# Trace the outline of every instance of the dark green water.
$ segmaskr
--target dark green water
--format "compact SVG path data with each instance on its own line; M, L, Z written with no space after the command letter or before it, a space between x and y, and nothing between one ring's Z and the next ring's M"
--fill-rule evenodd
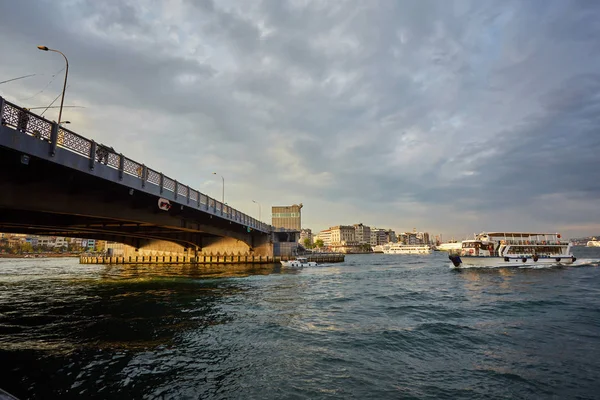
M345 263L294 271L282 271L280 266L201 269L186 267L82 266L72 259L0 260L0 387L23 399L75 398L98 399L314 399L326 398L385 399L411 398L428 399L526 398L591 399L600 397L600 250L575 248L575 256L595 260L576 267L537 269L487 269L451 270L445 252L426 256L368 255L348 256Z

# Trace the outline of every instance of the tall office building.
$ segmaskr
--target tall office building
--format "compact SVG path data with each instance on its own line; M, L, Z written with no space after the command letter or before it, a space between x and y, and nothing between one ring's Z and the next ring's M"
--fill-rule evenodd
M301 203L297 205L295 204L291 206L272 206L272 225L276 228L280 228L291 229L301 231L301 209L304 205Z

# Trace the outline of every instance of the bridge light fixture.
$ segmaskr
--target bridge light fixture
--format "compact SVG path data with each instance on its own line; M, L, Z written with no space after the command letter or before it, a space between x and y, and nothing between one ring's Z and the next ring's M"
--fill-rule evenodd
M258 205L259 211L259 222L261 219L261 207L260 203L254 200L252 200L252 202Z
M222 182L222 199L221 203L225 204L224 201L224 178L221 174ZM219 175L215 172L211 173L214 175Z
M36 47L42 51L50 51L58 53L62 55L66 62L65 75L62 94L60 107L59 111L58 122L59 127L61 124L62 111L64 102L64 98L66 89L69 66L69 65L67 57L61 51L49 48L46 46L41 46L41 45Z

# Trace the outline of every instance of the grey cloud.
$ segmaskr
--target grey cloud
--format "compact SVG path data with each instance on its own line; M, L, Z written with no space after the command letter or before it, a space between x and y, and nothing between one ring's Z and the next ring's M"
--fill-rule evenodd
M0 44L1 53L15 55L3 61L0 72L13 73L27 62L55 71L61 62L34 53L39 41L64 49L72 61L69 95L91 105L89 112L109 104L114 108L112 125L98 119L92 135L107 135L102 131L118 122L124 133L112 132L110 137L127 147L127 138L144 138L144 143L135 145L182 181L193 181L215 169L227 172L232 202L248 203L248 193L260 192L263 207L289 199L322 205L346 202L335 210L315 208L308 220L318 229L354 218L369 224L402 228L403 220L413 222L409 208L417 204L431 211L414 210L424 225L456 230L456 219L441 220L437 209L458 215L471 214L461 231L475 231L494 223L494 212L506 212L516 226L532 216L551 223L584 220L573 207L585 208L598 197L598 121L600 83L598 41L600 6L593 2L534 1L530 2L460 1L337 2L315 1L302 5L285 1L237 2L181 1L181 15L167 16L160 1L78 2L67 8L51 1L0 3L0 34L11 39ZM554 205L563 200L564 206L546 216L537 205L541 200ZM11 87L35 92L45 81L23 81ZM144 123L128 118L128 114L152 116ZM590 207L591 218L600 218L599 212Z

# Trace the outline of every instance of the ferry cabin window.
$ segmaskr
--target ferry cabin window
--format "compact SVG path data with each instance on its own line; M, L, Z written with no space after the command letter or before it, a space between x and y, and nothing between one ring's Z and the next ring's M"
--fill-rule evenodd
M511 246L507 254L514 254L531 255L535 254L540 255L550 255L561 254L562 250L560 247L556 246Z

